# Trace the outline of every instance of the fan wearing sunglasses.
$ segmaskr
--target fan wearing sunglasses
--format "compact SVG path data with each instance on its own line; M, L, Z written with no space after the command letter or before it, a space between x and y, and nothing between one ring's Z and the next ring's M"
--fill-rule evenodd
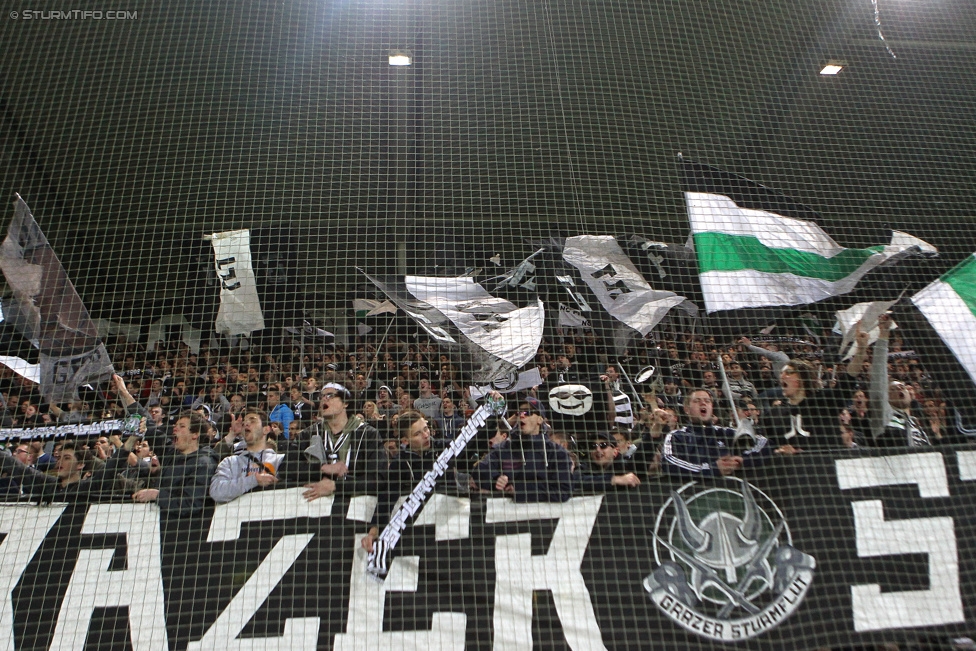
M619 462L619 448L616 441L610 433L599 433L589 445L588 460L581 467L574 477L574 487L577 492L588 493L602 493L614 487L626 488L639 486L641 482L637 475L632 472L627 472Z
M537 399L528 397L521 402L518 412L518 425L513 429L509 438L495 447L474 467L473 478L480 489L513 498L517 502L564 502L571 498L572 490L572 460L566 450L549 439L544 430L545 422L545 408Z

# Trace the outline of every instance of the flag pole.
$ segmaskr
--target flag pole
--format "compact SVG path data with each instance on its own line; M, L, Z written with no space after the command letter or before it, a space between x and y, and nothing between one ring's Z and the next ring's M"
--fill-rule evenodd
M517 265L514 269L517 270L523 265L529 262L534 258L547 250L546 247L541 247ZM510 275L507 273L494 276L484 279L486 284L494 280L502 278L506 279L515 278L518 272L516 271ZM516 282L520 282L521 278L517 278ZM501 283L500 285L505 283Z
M390 320L382 339L377 349L376 354L367 372L366 380L369 381L372 373L375 368L381 348L384 346L389 332L395 319L395 314Z
M720 354L717 356L723 388L723 393L730 403L736 431L733 439L733 443L743 436L748 436L755 442L756 436L754 424L750 418L740 419L722 359Z
M727 376L723 361L720 353L717 357L722 383L723 394L729 402L731 407L733 417L737 430L740 426L740 420L735 402Z

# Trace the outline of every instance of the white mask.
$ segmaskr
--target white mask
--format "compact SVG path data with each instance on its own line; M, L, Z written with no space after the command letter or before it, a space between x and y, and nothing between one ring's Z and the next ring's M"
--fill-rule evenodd
M571 416L581 416L589 412L593 404L593 398L591 390L582 385L561 385L549 390L549 404L551 409L558 413Z

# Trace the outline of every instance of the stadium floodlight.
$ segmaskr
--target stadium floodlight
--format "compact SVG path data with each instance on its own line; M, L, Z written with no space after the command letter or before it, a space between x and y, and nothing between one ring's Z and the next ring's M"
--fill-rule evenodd
M399 50L390 51L389 58L389 65L394 66L409 66L412 62L411 54L407 51Z
M836 75L847 66L846 62L834 60L830 60L821 70L819 74L823 76L829 76Z

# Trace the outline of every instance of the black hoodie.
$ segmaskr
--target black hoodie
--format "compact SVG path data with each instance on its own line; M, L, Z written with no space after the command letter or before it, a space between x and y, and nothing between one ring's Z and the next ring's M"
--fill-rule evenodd
M473 477L480 488L493 491L497 478L502 475L508 476L509 484L514 487L514 500L519 503L534 502L566 502L572 497L572 460L565 449L550 440L542 433L532 436L519 434L517 430L512 430L512 437L495 448L474 467Z

